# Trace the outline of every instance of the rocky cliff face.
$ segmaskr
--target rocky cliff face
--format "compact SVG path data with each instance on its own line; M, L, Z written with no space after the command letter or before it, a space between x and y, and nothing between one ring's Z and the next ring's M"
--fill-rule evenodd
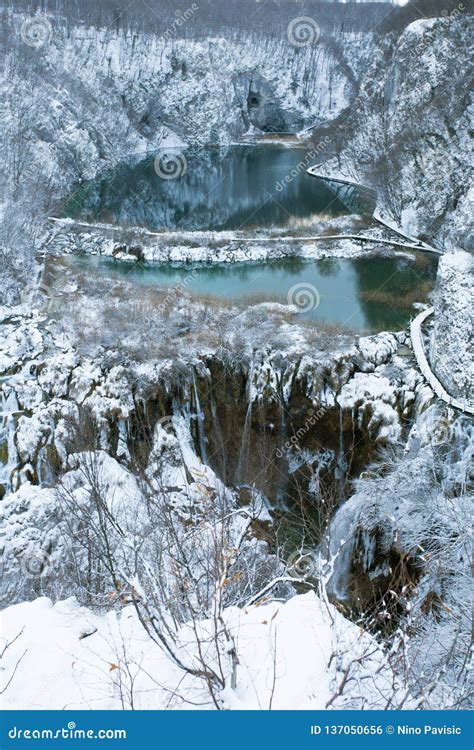
M473 294L473 283L474 261L472 255L463 251L453 252L442 257L438 268L437 283L434 295L435 316L431 336L430 361L437 376L451 395L468 402L474 398L473 316L474 303Z
M404 335L381 334L359 339L356 344L338 338L308 353L296 325L274 330L282 338L278 350L263 339L263 345L252 341L251 318L247 330L234 331L234 339L228 347L198 343L170 359L150 352L141 364L126 344L122 354L100 356L101 344L92 358L79 354L69 337L58 336L57 326L43 328L44 318L35 314L24 320L14 315L3 317L1 343L4 354L0 363L3 379L4 411L9 413L13 434L0 435L0 446L10 470L5 473L2 494L28 481L39 482L48 481L48 465L60 469L67 457L70 423L84 410L92 412L101 426L101 447L118 459L136 454L147 461L147 446L157 422L169 419L177 412L188 415L196 452L229 484L254 484L276 502L283 474L288 473L288 465L305 455L305 468L319 472L318 463L323 455L326 463L321 469L331 477L337 473L342 454L349 454L352 474L359 472L377 448L398 440L415 401L414 389L422 382L413 369L394 356ZM293 343L282 346L284 337ZM158 336L158 323L151 328ZM239 337L248 338L244 345Z
M379 188L379 208L413 234L424 235L448 249L465 246L469 237L469 165L460 155L467 152L471 110L467 94L470 15L461 13L446 18L415 21L400 35L340 31L324 34L313 44L293 45L288 38L240 32L229 39L218 35L198 40L170 38L139 32L56 25L46 45L30 49L21 39L21 27L27 17L16 13L6 17L5 73L1 83L6 93L4 109L7 140L4 173L13 175L4 193L28 204L28 194L35 190L35 213L40 203L45 211L77 181L89 178L133 154L154 153L160 147L183 143L230 143L249 130L293 132L312 127L317 141L322 128L330 130L333 140L315 153L315 161L325 161L327 173L341 172ZM15 156L20 141L22 157Z
M6 57L6 74L3 80L10 109L18 108L18 93L33 107L35 118L28 115L31 132L25 136L26 144L34 143L43 160L43 166L54 163L66 170L62 180L90 177L106 162L110 165L134 153L152 151L170 140L208 144L225 143L240 136L253 126L263 131L294 130L336 117L352 100L361 68L374 43L373 34L341 33L336 45L334 39L299 47L291 44L289 40L248 34L232 39L216 36L202 40L173 39L129 32L78 27L66 31L57 25L49 42L38 49L25 49L20 38L23 15L12 15L7 30L14 43Z
M469 134L472 127L472 108L469 93L469 50L472 31L472 16L460 12L445 18L420 20L413 23L398 37L393 34L387 35L377 49L374 58L363 74L357 98L333 134L333 147L338 156L328 160L324 166L327 173L341 173L377 188L379 192L379 210L413 235L428 237L446 250L467 246L472 229L467 214L471 165L465 155L470 153Z
M332 140L327 152L338 152L324 163L323 170L330 175L340 174L377 188L379 213L406 232L425 239L453 257L442 258L434 302L435 322L431 336L431 365L450 392L457 396L469 398L473 364L470 336L473 308L468 289L472 283L472 264L462 251L469 251L472 244L472 202L470 144L473 110L469 88L470 64L468 59L472 32L472 15L459 10L444 18L420 20L409 25L397 40L393 34L385 38L362 79L358 95L348 114L329 133Z
M388 158L395 166L401 224L414 234L435 237L447 250L456 247L456 239L450 236L453 223L460 223L459 210L462 214L468 188L471 166L464 155L469 153L469 133L472 128L472 112L469 95L469 41L472 30L472 17L419 21L408 27L396 47L386 91L387 96L385 116L388 141Z
M293 343L286 348L240 346L240 352L220 347L201 353L198 346L185 357L164 358L148 355L143 363L131 356L131 351L81 356L67 335L40 315L19 310L3 316L1 337L2 409L10 429L0 433L3 468L0 478L2 538L1 548L6 572L2 596L25 598L52 590L66 570L62 564L40 581L20 580L23 566L51 555L58 561L63 555L56 490L59 478L72 469L80 455L100 452L111 477L127 477L126 487L162 457L162 477L192 454L192 465L197 477L209 471L221 486L234 487L235 501L247 505L252 494L258 494L271 512L290 510L296 516L302 503L306 512L326 514L325 501L345 497L347 478L357 475L379 448L398 442L411 415L422 380L411 364L396 355L404 335L381 334L359 339L357 343L339 348L335 339L329 348L308 353L293 329ZM172 455L164 451L165 444L174 446ZM251 330L242 333L250 343Z
M73 492L83 492L71 453L97 453L107 469L106 488L117 485L134 494L129 485L134 467L164 471L172 496L194 497L193 513L202 506L202 476L206 492L227 484L256 485L254 494L270 496L257 530L270 521L269 510L289 505L302 488L318 513L325 501L324 482L336 486L336 504L348 497L341 480L361 473L380 448L400 448L363 474L354 494L335 515L326 544L332 570L332 597L356 615L377 606L376 627L388 629L406 617L424 658L429 648L457 652L462 663L465 634L465 573L468 563L466 490L470 427L450 412L429 404L433 398L404 347L406 336L382 334L355 342L312 340L292 327L280 309L274 330L269 307L259 306L229 331L217 315L211 322L188 307L211 339L194 340L184 319L175 333L181 351L196 344L185 358L171 353L150 354L161 330L148 311L134 320L133 342L95 341L104 348L92 355L80 351L78 331L73 341L51 321L50 311L22 307L1 316L2 427L0 432L2 521L7 533L2 544L9 579L3 592L8 598L38 596L63 575L54 484L61 473L69 474ZM247 34L234 38L168 39L141 32L57 26L47 45L25 49L20 32L24 16L7 16L8 35L16 49L6 46L5 100L6 146L2 174L6 176L4 270L13 294L30 269L33 251L44 247L44 213L58 206L73 184L127 158L185 142L226 144L250 131L272 132L317 126L314 139L329 131L333 140L315 153L330 175L336 171L378 187L380 211L412 233L424 235L449 251L440 264L430 356L433 368L451 393L463 397L472 372L469 351L469 255L461 249L469 238L467 166L459 155L466 146L470 110L464 94L468 19L454 17L413 23L401 36L342 32L301 48L286 40ZM32 560L57 559L59 574L21 577ZM232 508L246 506L250 495L232 493ZM94 308L90 312L86 333L94 333ZM88 434L87 414L94 416L94 432ZM434 706L452 704L439 694ZM456 674L439 667L456 686ZM260 333L266 345L249 340ZM426 679L437 682L435 667ZM419 620L409 620L413 606Z

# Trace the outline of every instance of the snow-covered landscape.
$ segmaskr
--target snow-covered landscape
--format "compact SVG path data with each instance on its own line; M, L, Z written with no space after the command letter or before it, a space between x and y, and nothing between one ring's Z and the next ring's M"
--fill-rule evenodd
M472 94L469 89L472 18L468 5L422 0L413 3L221 0L178 7L170 0L157 3L19 0L2 4L0 312L0 699L1 709L430 710L470 708L472 454L474 402L472 209Z

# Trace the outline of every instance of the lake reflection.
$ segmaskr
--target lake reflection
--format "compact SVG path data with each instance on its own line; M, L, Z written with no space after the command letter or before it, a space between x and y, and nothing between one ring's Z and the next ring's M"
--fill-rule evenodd
M183 285L187 292L198 299L212 297L244 307L257 302L300 302L303 308L296 318L313 324L323 323L360 332L375 332L383 330L398 330L406 326L413 313L413 302L427 302L427 296L434 286L436 271L436 260L425 256L416 263L407 259L371 257L354 259L328 259L315 261L296 259L288 259L277 261L196 266L191 270L189 266L175 267L171 265L139 264L133 265L105 258L80 256L68 259L72 266L83 272L89 268L92 274L112 279L126 278L127 282L141 286L165 289ZM306 303L305 293L311 301Z
M123 164L101 178L82 184L70 198L65 209L66 216L79 219L145 227L151 230L232 230L284 226L304 218L321 215L334 216L372 209L355 189L327 184L306 174L306 170L314 161L314 153L303 148L268 145L248 145L232 146L226 150L205 148L163 152L134 165ZM167 180L168 172L179 175Z

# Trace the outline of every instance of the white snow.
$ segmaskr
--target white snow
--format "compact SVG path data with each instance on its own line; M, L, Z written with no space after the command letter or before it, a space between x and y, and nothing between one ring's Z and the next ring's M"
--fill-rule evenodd
M9 607L2 614L2 645L20 636L3 654L1 680L5 685L18 663L17 671L3 698L2 709L127 709L131 707L131 691L135 709L180 708L213 708L206 690L196 678L185 675L145 633L132 607L126 607L119 613L95 614L78 604L73 598L53 604L48 598ZM330 708L385 708L387 701L400 699L402 691L392 691L393 675L385 657L373 638L348 621L332 606L322 601L313 593L293 597L284 604L275 602L242 610L233 607L225 611L226 624L236 643L239 661L235 690L228 684L219 694L219 700L230 709L324 709L336 694L347 668L351 678L346 689L330 704ZM192 660L195 656L196 643L192 628L184 625L178 635L182 657ZM204 620L196 626L204 643L212 638L213 622ZM129 689L132 676L134 680L133 692Z

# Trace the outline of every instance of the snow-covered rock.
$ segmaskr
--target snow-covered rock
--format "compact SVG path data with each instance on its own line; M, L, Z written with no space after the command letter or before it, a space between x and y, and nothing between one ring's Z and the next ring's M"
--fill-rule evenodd
M46 213L61 209L61 204L79 181L88 179L126 159L139 158L163 148L180 148L185 143L216 145L231 143L258 125L259 131L274 130L294 131L338 116L353 99L356 82L377 36L369 32L342 32L336 44L332 38L301 47L290 44L286 35L212 33L193 39L116 28L114 23L104 28L56 22L48 44L34 49L34 60L27 54L32 51L22 42L21 29L30 16L12 12L5 14L5 35L12 43L3 49L4 63L0 84L4 95L2 112L6 144L2 175L4 181L3 224L0 282L10 294L27 272L31 278L33 254L48 244L48 228L44 221ZM19 147L22 159L13 156Z
M395 455L385 454L382 461L363 473L355 484L355 492L335 513L323 544L330 566L328 589L331 600L337 601L350 611L366 612L374 601L380 602L375 616L381 626L390 630L396 621L400 632L409 627L412 636L408 644L400 644L401 650L407 649L408 657L420 680L414 690L422 694L425 707L432 708L467 700L467 672L458 672L458 662L468 653L470 636L470 561L471 557L470 518L473 503L468 491L473 448L472 421L443 406L434 403L429 407L421 400L418 405L419 411L404 452ZM424 692L432 682L436 687Z
M378 189L378 212L412 235L428 238L443 250L468 249L472 232L470 179L472 164L469 132L472 127L472 104L469 98L468 63L470 38L472 34L472 15L459 12L444 18L419 19L411 24L397 37L386 36L376 50L361 79L357 98L338 128L329 134L331 142L326 151L327 157L320 171L329 176L340 176Z
M429 358L432 369L450 394L460 400L472 401L474 397L474 349L473 342L474 320L474 260L472 254L462 251L447 254L441 258L438 269L437 282L434 294L434 322L430 342Z

